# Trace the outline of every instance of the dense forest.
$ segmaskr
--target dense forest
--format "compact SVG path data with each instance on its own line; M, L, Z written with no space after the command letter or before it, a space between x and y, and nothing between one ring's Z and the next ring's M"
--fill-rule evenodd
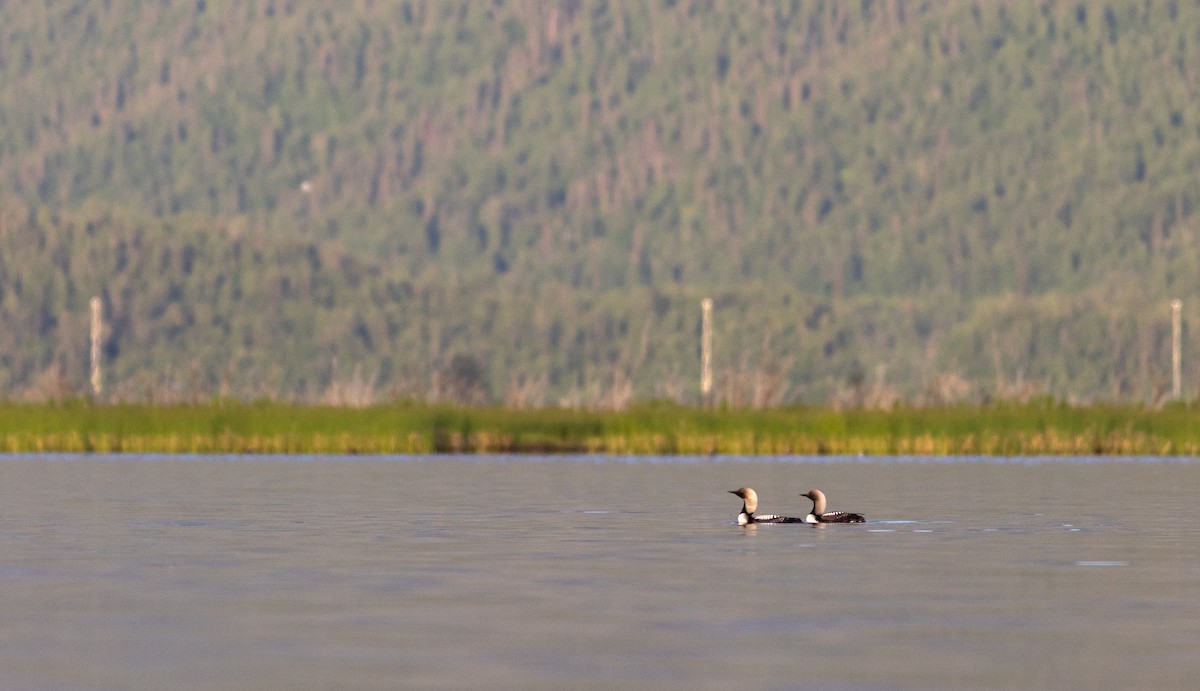
M358 405L395 399L622 409L635 399L699 403L701 299L714 299L714 401L732 406L924 404L1047 396L1067 401L1161 402L1172 387L1170 299L1183 299L1183 394L1200 393L1200 352L1187 326L1199 320L1200 2L1041 2L877 0L435 0L324 2L313 0L49 0L0 6L0 398L31 400L89 395L90 299L103 299L103 401L189 401L228 397Z

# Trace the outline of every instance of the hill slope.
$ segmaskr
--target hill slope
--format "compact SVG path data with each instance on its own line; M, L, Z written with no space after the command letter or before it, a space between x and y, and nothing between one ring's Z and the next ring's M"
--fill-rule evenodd
M105 298L108 395L125 398L239 395L351 401L394 396L621 406L632 397L697 400L699 300L715 298L718 397L733 403L925 401L1043 393L1080 398L1155 400L1170 385L1168 299L1182 297L1187 321L1196 319L1196 165L1200 158L1200 105L1196 99L1200 11L1195 2L1163 4L831 2L347 2L189 2L8 4L0 7L0 178L7 191L0 216L0 346L0 391L33 397L84 390L87 354L87 302L93 293ZM1188 348L1184 377L1193 391L1200 382Z

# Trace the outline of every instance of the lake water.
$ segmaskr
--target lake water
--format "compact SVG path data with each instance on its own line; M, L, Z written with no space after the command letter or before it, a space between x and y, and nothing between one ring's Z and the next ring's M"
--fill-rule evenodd
M1200 676L1200 555L1196 531L1200 462L1186 459L954 459L700 458L0 456L0 689L618 688L739 689L1194 688ZM725 491L744 485L758 489L762 512L804 514L810 503L796 495L816 486L827 492L831 508L865 513L866 525L733 525L741 501Z

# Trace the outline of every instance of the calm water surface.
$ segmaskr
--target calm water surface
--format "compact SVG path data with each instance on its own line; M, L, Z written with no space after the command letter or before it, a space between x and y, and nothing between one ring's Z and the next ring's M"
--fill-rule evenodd
M0 456L0 689L598 688L886 689L1039 688L1193 688L1200 677L1200 555L1196 535L1200 461L1156 459L725 459L442 457L427 458L72 456ZM762 512L804 513L809 503L796 495L817 486L829 494L831 508L866 513L867 525L738 527L732 523L741 501L725 492L745 484L759 490Z

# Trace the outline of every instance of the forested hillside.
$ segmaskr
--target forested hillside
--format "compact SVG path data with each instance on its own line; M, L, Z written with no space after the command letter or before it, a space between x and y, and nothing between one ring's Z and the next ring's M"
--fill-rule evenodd
M636 398L699 402L700 299L714 298L716 399L733 405L921 403L1047 395L1073 400L1159 401L1171 385L1169 299L1182 298L1185 326L1199 320L1200 3L766 0L437 0L321 2L314 0L156 0L0 3L0 398L45 398L87 394L90 297L104 299L104 400L192 400L226 396L356 404L393 399L621 407ZM1184 330L1184 394L1200 392L1200 348Z

